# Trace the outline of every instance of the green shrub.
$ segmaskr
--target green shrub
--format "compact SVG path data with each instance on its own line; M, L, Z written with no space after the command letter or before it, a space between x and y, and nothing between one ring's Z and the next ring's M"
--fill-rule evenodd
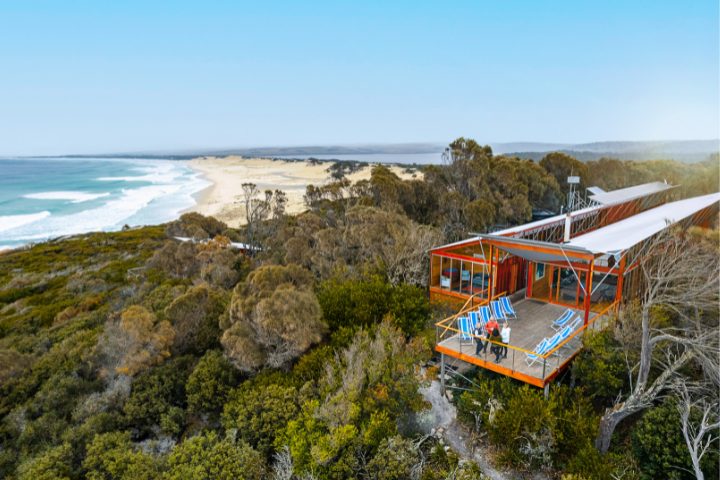
M429 317L430 310L429 303L424 291L418 287L404 284L393 286L378 274L367 274L358 279L344 278L337 275L321 284L318 289L318 297L325 319L332 330L350 326L354 328L365 327L379 323L388 313L393 323L409 335L415 334L422 329Z
M668 400L657 406L647 410L632 431L632 447L642 472L643 479L664 478L675 480L693 478L691 460L681 430L681 425L677 408L672 400ZM717 466L717 454L708 456L704 459L706 468L711 466L713 455Z
M591 445L587 445L576 450L575 454L568 464L565 471L568 475L563 475L562 480L570 480L574 479L583 480L604 480L614 478L622 478L625 480L639 480L639 473L634 460L628 451L622 454L612 453L600 454L598 450Z
M171 451L167 461L167 470L161 478L165 480L260 480L266 478L266 467L262 455L243 442L234 442L228 439L220 440L214 432L210 432L192 438L178 445Z
M83 465L85 476L88 480L153 480L158 478L162 463L155 458L136 449L131 442L129 432L113 432L95 436L91 443L87 447L87 453Z
M124 406L124 411L128 424L137 429L139 436L144 437L151 433L154 426L160 426L161 422L172 430L178 430L177 422L180 416L178 411L173 407L186 408L186 399L185 386L193 365L193 359L189 357L180 357L168 361L164 364L139 375L133 382L130 396ZM170 434L177 433L172 431L165 431Z
M412 441L403 438L399 436L384 438L380 444L377 453L370 461L367 468L372 478L379 480L403 480L411 477L411 470L413 466L419 462L419 454L413 446Z
M237 383L240 375L219 350L209 350L200 360L189 377L186 387L188 406L190 412L197 413L220 413L230 391Z
M236 431L237 437L245 441L269 458L272 452L276 437L298 413L297 398L297 392L295 387L254 381L247 381L231 392L222 416L222 424L226 431Z
M309 351L300 358L293 368L292 373L301 385L308 381L317 381L323 375L326 365L333 359L334 349L329 345L321 345Z
M458 418L480 432L487 432L489 440L498 447L502 461L512 466L532 469L541 468L562 468L583 448L591 446L597 431L597 418L589 401L578 388L573 390L561 385L551 387L549 399L545 401L541 390L525 384L520 384L505 377L497 378L493 375L479 374L472 391L464 392L457 400Z
M69 444L65 443L56 447L50 448L41 454L22 463L18 468L18 480L69 480L72 478L71 457L71 448Z
M574 361L572 367L572 373L580 385L584 386L588 396L603 406L609 406L620 391L626 389L627 375L627 368L622 351L610 328L597 332L589 332L583 337L584 348Z

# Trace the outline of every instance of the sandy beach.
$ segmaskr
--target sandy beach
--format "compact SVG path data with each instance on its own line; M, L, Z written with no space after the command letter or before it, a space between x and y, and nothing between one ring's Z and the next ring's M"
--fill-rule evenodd
M261 191L269 189L285 191L288 199L287 212L292 214L301 212L305 210L303 198L308 184L321 185L332 181L328 169L334 162L325 162L317 164L300 161L289 161L231 156L229 157L203 157L194 159L189 162L190 167L201 173L212 185L197 195L198 204L188 210L217 218L235 228L244 222L244 207L241 184L246 183L255 183ZM363 179L369 179L372 165L369 165L346 177L353 182ZM405 172L403 168L391 165L391 170L403 179L411 178L412 174Z

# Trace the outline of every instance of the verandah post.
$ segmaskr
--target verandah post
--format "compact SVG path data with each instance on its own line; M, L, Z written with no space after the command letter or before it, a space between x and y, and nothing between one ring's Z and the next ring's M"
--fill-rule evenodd
M584 307L585 312L584 315L584 325L587 325L589 320L590 307L592 290L592 285L594 270L594 259L591 259L589 268L587 271L587 276L585 288Z
M492 243L490 244L489 261L489 265L488 288L488 300L492 300L493 294L493 290L495 285L494 278L495 272L493 262L494 248Z
M528 260L527 264L528 268L527 269L527 274L528 276L526 290L526 298L532 298L532 291L534 276L535 263Z
M615 300L618 302L622 300L623 296L624 276L626 264L626 258L627 257L623 256L618 267L618 270L616 286L616 293Z
M497 291L497 285L499 281L498 277L499 275L499 252L496 247L493 251L493 256L491 260L494 267L493 274L493 289L491 299L495 296L495 292Z

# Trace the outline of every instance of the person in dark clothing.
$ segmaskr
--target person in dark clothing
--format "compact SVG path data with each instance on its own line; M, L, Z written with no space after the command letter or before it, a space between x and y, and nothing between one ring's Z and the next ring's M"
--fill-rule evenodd
M481 352L484 352L487 346L487 334L484 328L478 324L475 328L474 332L476 344L476 349L475 354L479 356Z
M497 364L500 360L502 353L502 349L497 343L501 342L501 336L499 330L496 328L494 328L491 335L490 339L493 343L491 349L491 353L495 354L495 361Z

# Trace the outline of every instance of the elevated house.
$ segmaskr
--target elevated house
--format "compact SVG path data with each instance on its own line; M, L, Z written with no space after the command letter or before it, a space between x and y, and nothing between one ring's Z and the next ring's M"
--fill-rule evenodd
M668 201L674 187L660 181L608 192L592 186L589 190L590 205L579 210L487 234L475 234L466 240L433 248L430 253L430 300L457 304L458 312L436 324L436 349L441 355L443 371L448 357L493 371L545 389L581 350L584 331L602 326L623 300L635 298L640 287L641 277L638 265L645 249L659 233L672 226L708 225L717 218L720 192L677 201ZM475 347L478 340L472 332L476 323L485 324L488 318L511 326L511 334L506 357L497 362L489 348L477 355Z

